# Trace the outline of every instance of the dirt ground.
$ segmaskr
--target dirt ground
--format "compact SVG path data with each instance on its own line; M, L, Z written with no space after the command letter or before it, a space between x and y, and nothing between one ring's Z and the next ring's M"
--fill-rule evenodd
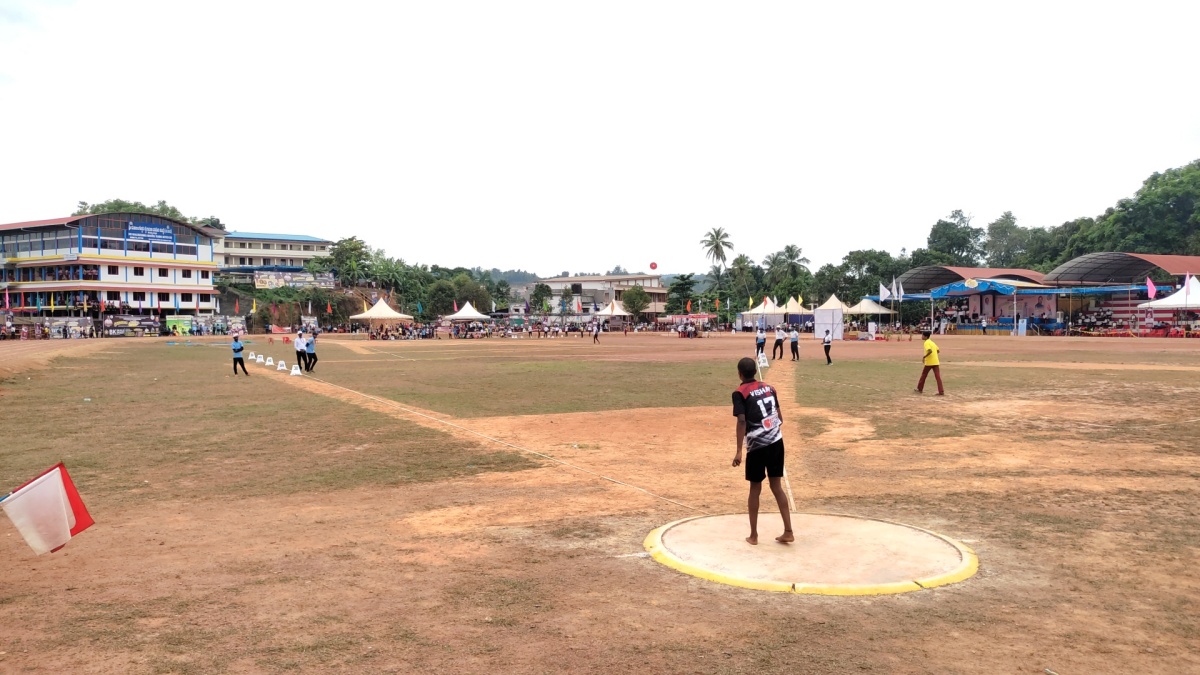
M1 522L0 672L562 672L1030 672L1200 672L1200 501L1200 455L1193 445L1200 341L1072 338L942 337L949 395L942 400L911 393L919 367L920 341L836 344L833 367L825 367L816 344L805 342L802 363L778 362L766 374L783 396L789 472L800 510L854 513L930 528L969 543L980 555L980 574L958 585L897 596L837 598L769 594L718 585L678 574L645 557L641 543L649 529L684 516L744 511L745 481L730 465L734 427L725 398L705 406L675 407L667 390L659 407L466 418L364 392L338 371L340 365L489 361L718 364L729 369L752 348L749 336L683 340L659 335L611 336L595 347L588 339L373 343L326 337L317 378L296 378L258 368L261 391L328 399L485 446L526 453L538 466L390 487L364 486L310 493L229 498L218 494L135 503L113 499L93 505L98 525L55 554L35 558L9 524ZM64 346L60 342L0 344L10 382L30 371L62 378L95 351L149 349L152 341L99 340ZM5 470L0 450L0 479L7 488L24 480ZM52 359L67 349L82 349L78 359ZM766 534L776 527L773 514L763 514ZM286 356L286 345L258 348Z

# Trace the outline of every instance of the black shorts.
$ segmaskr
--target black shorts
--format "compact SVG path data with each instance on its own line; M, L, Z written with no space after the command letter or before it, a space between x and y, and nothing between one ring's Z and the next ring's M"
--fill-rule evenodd
M780 440L767 446L747 452L744 464L746 480L752 482L760 482L764 481L764 475L778 478L783 476L784 466L784 442Z

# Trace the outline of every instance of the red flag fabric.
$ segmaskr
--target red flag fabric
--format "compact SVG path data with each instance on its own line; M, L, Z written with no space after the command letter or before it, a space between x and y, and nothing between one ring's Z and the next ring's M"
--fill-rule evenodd
M692 301L689 299L686 306L686 311L690 314L692 311Z
M328 314L332 314L331 303L327 302L326 313Z
M0 509L4 510L16 528L37 555L59 550L73 537L94 524L64 465L59 463L18 488L0 503Z
M1149 277L1146 278L1147 291L1148 295L1151 300L1156 297L1157 290L1155 285Z
M240 307L239 302L237 298L235 298L235 315L240 313Z
M453 306L454 311L456 314L459 310L456 300L455 299Z
M718 311L720 307L720 301L718 297L715 301L715 307Z

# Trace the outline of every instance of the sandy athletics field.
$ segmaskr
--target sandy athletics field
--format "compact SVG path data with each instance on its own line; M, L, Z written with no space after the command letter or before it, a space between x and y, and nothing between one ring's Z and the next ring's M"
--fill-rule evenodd
M599 347L580 339L373 343L324 338L315 380L251 367L252 378L230 378L227 348L141 340L51 341L11 359L3 392L8 436L0 467L8 488L63 458L98 522L60 553L36 558L6 522L0 528L6 571L0 579L0 670L31 672L515 671L822 672L1117 672L1200 669L1196 654L1200 469L1192 410L1200 347L1184 341L942 337L947 398L915 395L921 343L838 344L830 368L807 341L799 364L778 361L765 376L784 395L789 474L799 507L904 521L964 540L980 554L981 572L962 584L900 596L841 599L777 595L722 586L676 573L646 558L640 543L650 529L691 514L743 512L746 482L728 465L734 451L728 397L736 383L735 360L753 350L749 336L706 339L605 335ZM291 361L290 346L257 342L249 347ZM764 536L778 527L777 515L762 514Z

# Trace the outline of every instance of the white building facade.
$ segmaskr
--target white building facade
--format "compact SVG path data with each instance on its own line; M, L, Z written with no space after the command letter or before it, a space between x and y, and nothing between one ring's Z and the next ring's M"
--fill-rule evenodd
M651 303L642 314L651 318L665 312L668 288L664 286L660 275L627 274L623 275L590 275L571 277L557 277L537 281L524 287L521 292L522 301L512 304L511 314L515 316L525 316L527 303L535 285L539 283L547 285L552 290L552 297L548 300L549 312L545 308L529 306L528 316L534 320L542 316L562 317L569 321L587 321L590 316L613 300L621 300L625 291L639 285L650 295ZM564 292L568 298L564 304Z
M48 317L98 317L102 313L143 314L212 314L215 309L215 249L221 230L148 214L106 213L0 225L0 286L6 313Z

